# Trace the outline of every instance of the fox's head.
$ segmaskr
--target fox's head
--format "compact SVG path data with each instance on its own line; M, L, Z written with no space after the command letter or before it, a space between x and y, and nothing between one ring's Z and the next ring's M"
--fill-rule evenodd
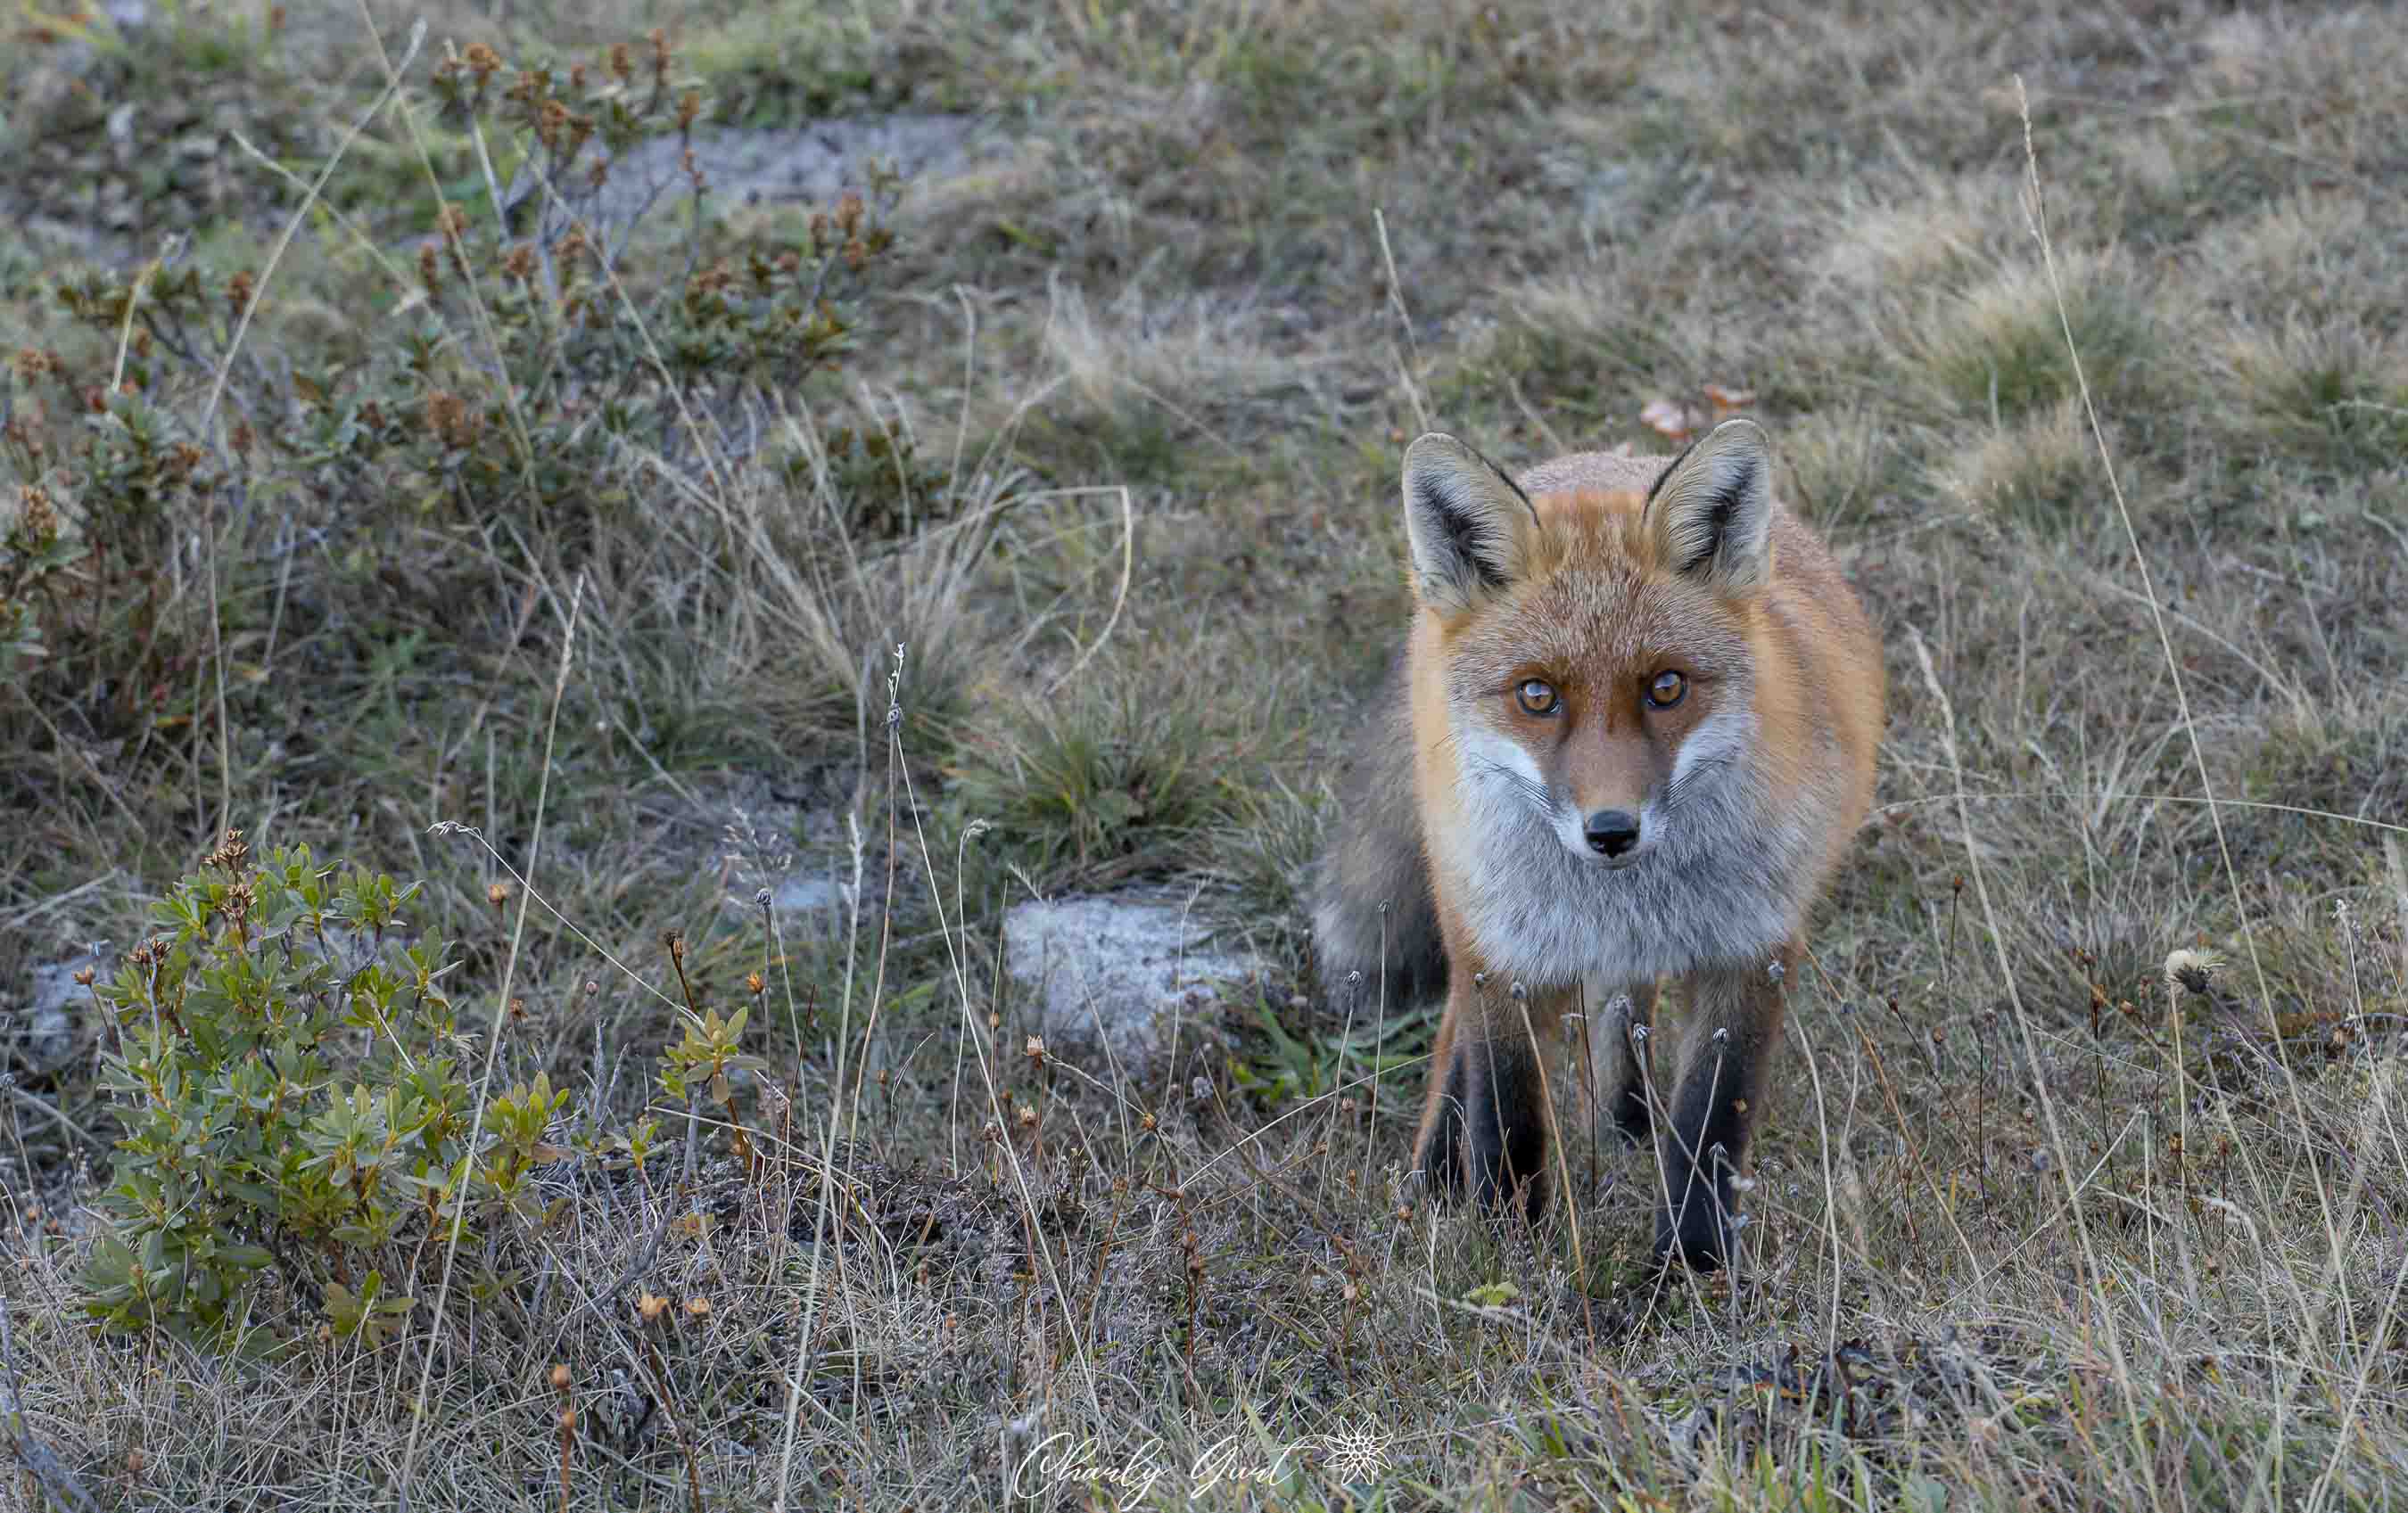
M1448 738L1455 740L1466 818L1496 842L1526 849L1543 826L1584 868L1632 867L1656 855L1700 855L1743 819L1759 742L1754 629L1773 571L1770 455L1763 430L1749 420L1729 420L1693 444L1646 489L1614 474L1612 486L1527 493L1479 453L1447 435L1423 435L1406 453L1402 483L1416 600L1437 622Z

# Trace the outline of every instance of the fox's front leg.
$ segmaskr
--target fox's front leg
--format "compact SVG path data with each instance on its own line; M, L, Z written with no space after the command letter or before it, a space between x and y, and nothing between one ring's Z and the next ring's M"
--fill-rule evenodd
M1791 941L1770 958L1742 965L1701 970L1694 976L1680 1076L1659 1152L1663 1182L1655 1249L1659 1261L1677 1258L1697 1270L1719 1270L1731 1258L1737 1204L1734 1186L1765 1100L1770 1065L1781 1043L1789 978L1799 951Z
M1533 1220L1543 1214L1549 1199L1546 1173L1547 1140L1542 1066L1530 1033L1541 1021L1535 1003L1526 1029L1523 1005L1457 960L1434 1055L1429 1091L1412 1162L1441 1196L1460 1196L1467 1185L1484 1208L1519 1207Z

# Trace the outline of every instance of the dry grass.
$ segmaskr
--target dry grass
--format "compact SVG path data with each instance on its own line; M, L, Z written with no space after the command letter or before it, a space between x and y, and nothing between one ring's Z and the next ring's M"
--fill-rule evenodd
M2408 1502L2408 1118L2399 1052L2408 1001L2408 38L2381 7L2228 15L2186 3L2038 12L1363 5L929 4L835 21L820 7L685 7L681 42L748 116L849 105L967 103L1019 123L1009 156L919 189L849 382L717 410L711 461L631 450L587 537L441 536L372 572L322 533L272 593L223 607L237 677L224 748L172 763L7 733L0 974L136 932L148 899L206 846L222 788L245 829L425 879L424 928L462 940L454 992L494 1015L505 979L536 1011L504 1030L497 1072L575 1088L573 1133L685 1117L652 1086L675 991L660 935L682 929L702 995L724 1006L764 968L738 1111L774 1160L747 1176L707 1123L701 1178L560 1167L551 1218L484 1248L418 1254L408 1334L380 1349L304 1346L268 1367L89 1335L74 1313L80 1223L108 1155L52 1119L105 1132L91 1062L18 1074L1 1145L20 1243L4 1277L11 1423L101 1506L400 1506L493 1508L563 1506L555 1362L583 1418L566 1458L568 1505L866 1507L1083 1505L1043 1458L1076 1447L1138 1506L2390 1507ZM1756 1177L1748 1263L1734 1281L1648 1277L1641 1158L1576 1148L1583 1273L1562 1229L1511 1242L1398 1190L1429 1031L1407 1004L1312 1002L1297 884L1325 819L1326 773L1405 610L1394 469L1422 417L1520 464L1570 446L1658 446L1642 405L1753 389L1794 499L1827 531L1885 633L1894 697L1879 811L1820 918ZM1000 908L1019 896L1168 880L1271 954L1283 1049L1236 996L1192 1023L1173 1067L1033 1059L1022 1004L996 992ZM349 16L256 60L169 49L123 83L162 100L233 71L246 98L330 140L384 81ZM251 351L299 364L380 339L357 246L300 237ZM865 534L828 435L884 425L966 484L954 511L890 543ZM855 910L771 937L745 901L792 870L867 883ZM50 245L0 230L0 324L11 346L75 340L29 293ZM607 42L610 20L458 7L433 35ZM362 138L350 207L423 191L408 134L386 120ZM518 868L542 822L523 937L486 902L504 864L435 822L469 821ZM2028 231L2014 75L2028 84L2057 280ZM1340 1035L1385 1020L1412 1053L1379 1078ZM255 260L265 238L204 206L204 256ZM2130 515L2128 539L2065 341L2069 326ZM1244 1091L1236 1069L1332 1088L1283 1103ZM1332 1453L1359 1430L1386 1458L1376 1476ZM226 527L221 562L270 549Z

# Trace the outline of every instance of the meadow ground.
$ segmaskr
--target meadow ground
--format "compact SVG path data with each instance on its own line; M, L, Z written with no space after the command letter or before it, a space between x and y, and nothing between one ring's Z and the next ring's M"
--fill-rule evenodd
M2408 959L2408 29L2385 7L1088 3L434 5L343 7L163 5L137 29L18 7L0 79L0 344L9 354L0 697L0 992L94 939L127 948L227 829L419 882L410 932L451 941L449 1045L472 1090L552 1079L568 1100L519 1135L541 1181L454 1249L417 1215L258 1258L243 1359L154 1332L94 1333L81 1306L121 1120L102 1070L131 1031L87 1005L63 1054L12 1016L0 1372L15 1506L609 1507L1330 1506L2377 1508L2408 1506L2408 1119L2400 1052ZM1508 1240L1401 1186L1431 1023L1424 1005L1323 999L1299 896L1352 714L1403 621L1398 463L1418 431L1443 427L1515 464L1574 447L1670 447L1655 421L1722 395L1770 427L1786 496L1828 536L1885 635L1892 692L1877 812L1816 921L1733 1279L1652 1276L1644 1159L1577 1149L1578 1222ZM563 98L758 131L902 111L975 116L980 138L815 244L807 208L720 199L616 222L611 264L569 308L560 203L495 192L555 118L504 93L531 63L585 64ZM1037 1055L996 963L1006 906L1140 882L1171 887L1274 970L1200 1013L1175 1065ZM772 932L741 901L795 864L853 884L864 906ZM686 1097L663 1057L712 1035L759 1066ZM409 1306L364 1323L363 1265ZM683 1013L752 1006L732 1038Z

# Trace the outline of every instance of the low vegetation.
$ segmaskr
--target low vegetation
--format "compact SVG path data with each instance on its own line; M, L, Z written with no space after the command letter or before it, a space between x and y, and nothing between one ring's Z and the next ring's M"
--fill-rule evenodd
M2408 1126L2400 1028L2408 1007L2408 37L2387 9L2129 5L2065 11L1335 4L521 7L305 7L231 2L0 14L0 985L8 1265L0 1268L0 1426L27 1506L795 1506L2386 1507L2408 1498ZM1413 435L1442 427L1516 464L1585 446L1660 450L1733 410L1768 425L1787 495L1830 539L1884 633L1892 693L1879 805L1813 937L1732 1277L1653 1273L1645 1158L1585 1141L1572 1151L1574 1215L1521 1236L1427 1206L1402 1178L1433 1023L1425 1005L1316 992L1301 885L1329 814L1328 777L1405 613L1396 471ZM1164 1065L1070 1049L1003 970L1002 918L1020 900L1140 885L1174 892L1266 966L1197 1007ZM929 149L889 171L718 184L720 132L826 134L910 119ZM98 941L55 1035L19 1000Z

